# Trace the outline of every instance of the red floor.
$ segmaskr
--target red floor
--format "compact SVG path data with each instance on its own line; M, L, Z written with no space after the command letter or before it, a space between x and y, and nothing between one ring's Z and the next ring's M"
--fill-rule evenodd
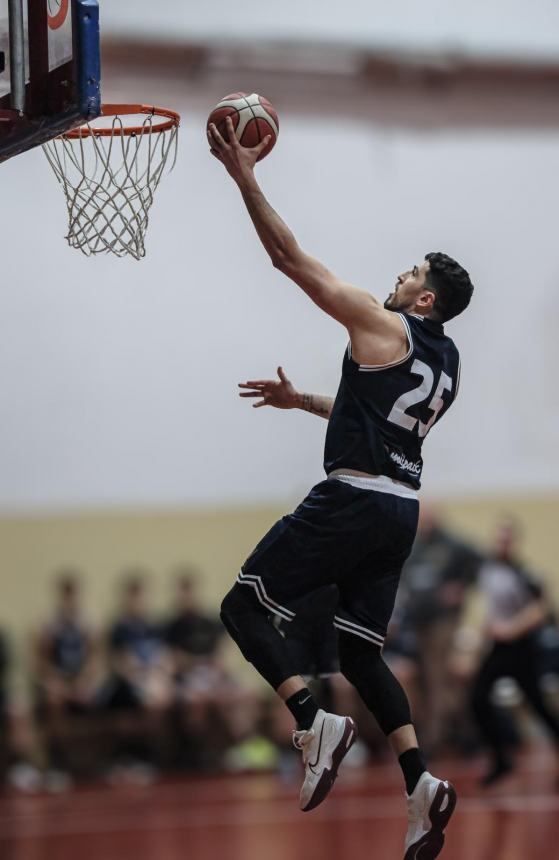
M329 800L312 813L302 814L297 807L297 785L283 785L273 776L232 777L221 779L203 779L161 784L145 789L86 789L55 797L4 797L0 802L0 860L229 860L381 860L401 860L405 820L405 808L398 774L393 767L384 766L341 775ZM480 794L476 787L480 764L450 763L432 770L453 780L459 792L459 805L448 832L446 847L441 857L450 860L541 860L559 857L559 795L556 791L553 755L544 750L523 760L520 772L490 794Z

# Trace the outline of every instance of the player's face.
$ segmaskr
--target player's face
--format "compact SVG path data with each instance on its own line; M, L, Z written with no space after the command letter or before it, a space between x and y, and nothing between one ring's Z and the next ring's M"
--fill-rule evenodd
M384 308L395 311L406 311L421 310L421 301L428 295L432 295L426 287L427 274L429 270L429 262L425 261L420 265L416 265L399 275L396 282L394 290L385 301Z

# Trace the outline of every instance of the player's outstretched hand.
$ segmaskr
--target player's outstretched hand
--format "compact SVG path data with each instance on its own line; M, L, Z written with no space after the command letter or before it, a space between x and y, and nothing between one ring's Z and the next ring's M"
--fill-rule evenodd
M239 388L248 390L239 393L241 398L262 398L257 402L252 407L271 406L282 409L298 408L301 404L301 397L285 374L281 365L277 370L279 380L254 380L239 384Z
M207 132L211 153L223 163L228 172L235 181L239 181L248 172L252 171L260 154L264 151L272 136L266 136L257 146L250 148L241 145L236 136L234 126L231 118L227 116L226 121L228 141L226 141L217 128L215 124L211 123Z

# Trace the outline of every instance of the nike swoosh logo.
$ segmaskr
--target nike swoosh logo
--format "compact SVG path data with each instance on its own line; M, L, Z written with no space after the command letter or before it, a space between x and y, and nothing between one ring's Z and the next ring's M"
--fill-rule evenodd
M312 769L317 765L319 760L321 749L322 744L324 727L325 721L323 721L320 734L318 750L316 759L314 763L309 763L309 767Z
M306 698L301 701L298 702L299 705L302 705L306 703L306 701L310 700L311 699L311 695L308 695Z

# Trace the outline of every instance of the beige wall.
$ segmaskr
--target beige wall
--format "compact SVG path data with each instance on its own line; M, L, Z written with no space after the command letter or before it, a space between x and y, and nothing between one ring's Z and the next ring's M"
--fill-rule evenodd
M115 586L123 569L138 565L149 571L153 585L153 598L158 611L164 611L169 601L173 569L186 562L194 564L201 571L204 603L215 607L238 571L240 564L269 525L290 506L281 508L239 508L203 512L185 511L150 513L98 513L62 516L33 516L0 519L1 573L0 623L19 638L44 615L47 608L50 583L57 569L65 565L74 565L83 571L88 609L98 621L108 617L114 605ZM496 518L505 513L516 514L525 525L525 554L527 561L543 573L559 598L559 571L557 563L559 496L537 497L482 498L440 503L451 525L483 544L488 541Z

